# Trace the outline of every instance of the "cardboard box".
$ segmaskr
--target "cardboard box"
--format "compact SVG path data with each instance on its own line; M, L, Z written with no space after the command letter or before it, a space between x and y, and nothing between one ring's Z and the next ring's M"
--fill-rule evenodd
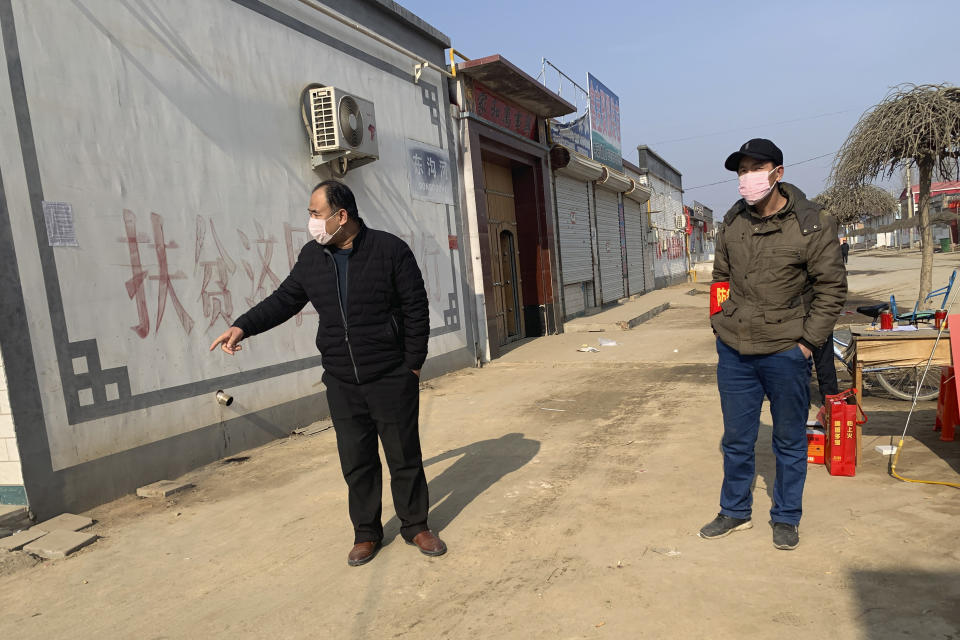
M807 437L808 449L807 463L823 464L825 452L826 434L823 429L812 427L808 427L806 433Z
M807 463L824 464L824 454L825 444L808 444L808 450Z

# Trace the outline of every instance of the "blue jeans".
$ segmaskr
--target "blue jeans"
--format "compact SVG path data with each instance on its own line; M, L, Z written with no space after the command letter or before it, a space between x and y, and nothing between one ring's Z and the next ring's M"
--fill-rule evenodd
M804 356L799 346L779 353L764 355L742 355L717 339L718 362L717 375L725 431L721 443L724 459L724 477L721 494L721 514L742 519L751 518L752 500L751 488L755 475L755 447L758 434L761 408L765 396L770 399L773 428L772 448L776 458L776 476L773 487L773 503L770 513L772 521L798 525L802 514L802 495L807 469L806 423L808 414L812 362Z

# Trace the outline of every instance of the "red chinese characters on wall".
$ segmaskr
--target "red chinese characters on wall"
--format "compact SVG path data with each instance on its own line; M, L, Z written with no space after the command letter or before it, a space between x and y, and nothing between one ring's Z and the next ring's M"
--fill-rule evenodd
M476 112L478 116L529 139L536 139L536 115L509 102L495 94L479 83L474 83L474 99Z
M685 247L683 238L679 236L674 236L660 241L657 245L656 255L657 259L662 259L673 260L683 258L685 251Z
M195 301L179 294L191 289L190 277L172 265L182 263L181 247L176 241L167 239L162 215L150 213L149 219L152 236L137 230L137 214L125 208L122 215L125 233L121 241L128 246L130 276L124 283L127 295L133 302L138 323L130 327L140 339L147 339L151 330L151 317L147 287L149 282L157 282L156 314L152 324L155 334L159 334L169 300L185 335L190 335L200 311L207 321L204 332L231 326L236 317L234 276L245 276L249 295L240 294L244 303L250 308L267 297L282 282L278 271L293 267L300 246L310 238L306 228L283 224L287 263L279 268L280 252L274 250L279 241L258 222L254 222L255 235L249 235L239 228L235 228L240 245L239 259L234 259L211 216L195 216L195 231L192 279L201 284ZM306 309L296 315L297 325L302 324L304 315L316 313L310 309ZM193 315L186 309L193 305Z
M221 319L228 328L233 322L233 303L232 294L228 287L230 278L237 270L236 264L225 250L217 232L214 221L196 215L195 269L202 268L202 282L200 294L204 316L209 319L208 329ZM206 260L202 259L207 238L208 223L215 250L215 258Z
M159 331L164 315L168 298L172 300L174 310L185 333L189 335L193 329L194 321L184 307L174 288L173 281L186 279L186 275L181 271L170 274L167 250L179 248L176 242L167 242L165 239L162 216L155 213L149 214L153 235L153 247L157 258L156 275L151 275L149 270L144 267L140 250L140 244L151 244L149 238L143 238L138 234L136 224L136 214L132 211L125 209L123 215L126 236L124 242L128 245L132 276L125 283L127 294L131 300L135 300L139 323L131 328L141 338L145 338L149 334L150 324L145 288L145 280L158 281L158 295L155 333Z
M137 322L129 327L142 340L161 333L163 324L190 337L197 321L203 334L213 335L232 325L239 313L265 299L280 285L283 275L292 269L304 243L312 240L306 227L283 222L281 240L255 219L252 227L227 229L227 233L210 215L195 215L190 233L194 235L192 256L166 231L164 216L153 212L149 214L149 232L137 226L148 227L146 217L139 219L134 211L125 208L121 214L125 234L118 240L125 245L129 263L124 265L122 286L132 304L129 313ZM440 304L444 296L443 264L448 258L445 250L433 235L426 232L399 234L409 245L420 267L428 296L433 303ZM304 316L317 316L315 309L309 304L295 316L297 325L304 324ZM449 251L457 251L458 236L448 235ZM192 257L193 276L184 272L179 265L191 262Z
M286 249L288 269L292 271L297 259L299 251L306 241L312 240L306 226L299 227L295 227L286 222L283 224L284 236L284 240ZM309 303L302 311L295 316L297 326L302 326L304 315L317 315L317 313Z

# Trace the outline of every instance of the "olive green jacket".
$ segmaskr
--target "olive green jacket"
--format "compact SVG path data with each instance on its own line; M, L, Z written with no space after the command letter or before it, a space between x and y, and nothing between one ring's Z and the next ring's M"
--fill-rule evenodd
M835 219L822 212L819 206L807 200L802 191L790 184L780 182L779 189L788 202L780 212L763 219L741 199L726 214L717 234L713 272L713 282L730 282L729 298L722 304L722 310L710 317L714 332L726 345L745 355L777 353L803 344L812 350L824 344L831 334L845 302L847 290L846 270L843 264Z

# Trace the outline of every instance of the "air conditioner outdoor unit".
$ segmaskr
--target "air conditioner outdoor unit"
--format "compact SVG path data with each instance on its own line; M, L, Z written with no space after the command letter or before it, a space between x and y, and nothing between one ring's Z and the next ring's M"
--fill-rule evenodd
M335 174L342 175L348 170L377 160L379 155L374 103L336 88L318 85L311 85L303 90L301 97L303 118L311 148L311 163L313 168L330 163Z

